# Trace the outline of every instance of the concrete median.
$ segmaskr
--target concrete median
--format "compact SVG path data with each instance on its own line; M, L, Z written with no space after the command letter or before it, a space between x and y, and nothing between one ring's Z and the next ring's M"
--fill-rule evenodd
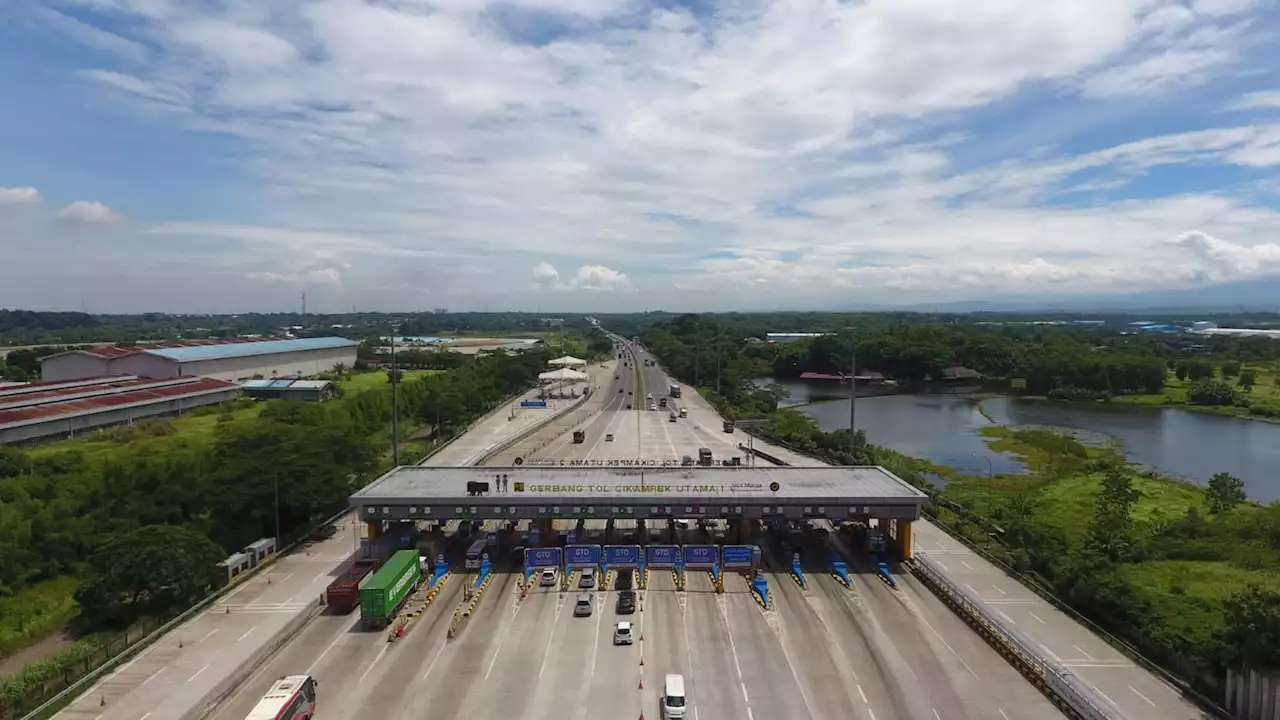
M198 703L181 716L181 720L202 720L210 715L245 682L249 680L272 656L296 637L310 621L323 611L324 607L317 601L313 606L293 618L269 640L261 646L243 663L238 666L235 671L225 678Z

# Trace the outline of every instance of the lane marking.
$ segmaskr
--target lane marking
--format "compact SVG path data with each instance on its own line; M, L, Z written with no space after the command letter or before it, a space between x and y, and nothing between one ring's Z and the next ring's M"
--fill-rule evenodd
M220 630L216 628L203 635L198 642L202 642L206 640Z
M151 714L151 712L148 712L141 716L140 720L146 720Z
M1129 689L1153 707L1157 704L1139 691L1131 685L1129 685Z
M256 630L257 625L256 624L238 638L237 642L243 641L246 638Z
M997 613L1014 625L1017 625L1016 621L1015 621L1008 615L1004 612L998 610Z
M1045 621L1035 614L1035 613L1028 611L1028 614L1033 618L1042 624L1046 624Z
M310 676L321 661L333 648L337 644L344 639L346 632L344 631L337 636L322 652L307 669L307 674Z
M386 644L360 677L358 682L362 683L369 674L387 652L391 644Z
M144 685L148 683L160 674L164 672L168 669L168 665L162 667L154 672L143 681L140 685Z
M589 695L590 683L594 678L596 667L600 637L601 624L605 613L605 603L608 594L606 591L598 600L596 608L597 622L595 633L595 640L592 652L590 670L588 678L588 682L583 689L583 694ZM582 698L584 705L587 698ZM603 577L599 581L604 582Z
M422 677L422 680L425 681L431 673L447 645L447 637L441 644L428 666L426 671Z
M1093 690L1110 703L1114 706L1118 707L1117 703L1095 686L1093 686Z
M209 667L211 666L207 662L202 668L188 678L187 682L189 683L193 681Z
M779 634L778 641L791 674L804 703L807 711L810 718L815 718L820 716L814 711L812 704L796 669L797 665L786 646L785 632L780 623L778 627Z
M861 698L862 702L865 704L870 704L861 685L857 685L857 689Z
M973 677L978 678L977 674L954 649L936 629L925 619L921 615L917 614L919 619L938 639L966 669Z
M941 717L936 708L933 708L932 710L936 720L941 720Z
M935 559L934 562L940 566L945 571L950 572L948 567L943 563L940 561Z
M1088 660L1094 660L1097 658L1094 658L1081 648L1077 645L1071 646L1075 649Z
M552 645L556 635L555 629L558 624L558 620L561 614L563 606L562 598L557 597L557 605L553 617L552 629L549 634L547 643L541 663L539 673L539 679L544 676L546 664L549 656Z
M501 637L490 662L484 677L487 681L491 674L509 633L508 631L518 615L525 603L515 603L515 597L518 597L518 590L513 589L512 601L514 605L514 610L510 615L506 624L505 630L501 633Z
M313 584L318 581L322 578L327 576L328 573L323 572L319 573L313 578L312 583Z
M1008 593L1004 590L998 586L992 583L992 587L1003 595L1007 595Z
M1004 712L1002 708L998 708L998 710L1000 714L1004 720L1009 720L1009 716Z
M972 571L974 568L966 561L961 560L963 561L960 562L968 569Z

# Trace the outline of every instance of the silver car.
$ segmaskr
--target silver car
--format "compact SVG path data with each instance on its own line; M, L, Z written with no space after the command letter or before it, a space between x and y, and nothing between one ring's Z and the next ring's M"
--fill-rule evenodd
M580 593L574 607L574 617L587 617L592 615L593 609L593 602L590 593Z

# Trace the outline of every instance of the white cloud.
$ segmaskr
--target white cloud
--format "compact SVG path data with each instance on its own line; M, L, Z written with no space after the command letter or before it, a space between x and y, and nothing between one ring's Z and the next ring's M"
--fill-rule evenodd
M57 217L64 220L89 224L101 224L114 223L120 221L122 217L105 204L95 201L75 201L58 210Z
M322 268L297 272L265 272L249 273L248 278L252 280L271 283L280 283L292 285L337 285L341 283L341 274L336 268Z
M41 194L36 188L30 187L0 187L0 204L18 204L37 203L41 201Z
M1280 109L1280 90L1248 92L1227 106L1226 110L1276 109Z
M545 290L570 291L578 290L591 291L604 291L628 289L632 286L627 275L609 267L601 265L585 265L578 268L576 273L568 283L562 283L559 271L549 263L541 262L533 267L533 276L536 286Z
M950 0L844 3L821 0L730 0L710 12L640 0L272 0L268 2L181 3L170 0L60 0L84 12L41 18L98 52L78 72L91 88L197 139L215 137L218 167L244 174L243 186L210 197L254 195L248 211L217 209L218 222L148 209L160 222L130 224L133 251L159 274L194 277L210 266L245 288L239 297L290 303L291 287L313 284L362 307L437 295L482 308L491 302L517 306L541 299L632 307L641 298L703 306L821 301L828 297L925 301L937 296L978 296L1009 288L1108 291L1264 276L1275 268L1263 249L1280 235L1280 217L1244 184L1209 192L1187 179L1205 167L1233 166L1261 173L1280 165L1280 125L1248 122L1223 127L1214 81L1228 79L1237 88L1280 68L1266 50L1261 4L1242 0L1082 0L1066 3L1002 0L958 5ZM1254 110L1280 105L1272 90L1242 93L1233 107ZM75 203L62 211L86 220L116 216ZM173 183L202 190L207 178L192 174ZM23 275L55 272L50 258ZM1160 193L1132 185L1155 176Z

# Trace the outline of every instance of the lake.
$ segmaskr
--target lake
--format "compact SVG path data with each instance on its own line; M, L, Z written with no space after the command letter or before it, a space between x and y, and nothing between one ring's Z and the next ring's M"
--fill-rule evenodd
M1249 498L1265 501L1280 500L1280 424L1167 408L1072 404L1000 397L981 400L981 408L999 425L1034 425L1067 428L1108 435L1120 441L1130 460L1165 473L1204 483L1216 472L1228 472L1243 479ZM977 430L990 424L973 399L952 395L896 395L879 397L859 397L856 409L858 428L865 431L869 442L970 473L1015 472L1022 467L1016 459L989 450ZM848 389L811 383L779 382L790 394L782 406L798 406L827 430L848 428L849 417Z

